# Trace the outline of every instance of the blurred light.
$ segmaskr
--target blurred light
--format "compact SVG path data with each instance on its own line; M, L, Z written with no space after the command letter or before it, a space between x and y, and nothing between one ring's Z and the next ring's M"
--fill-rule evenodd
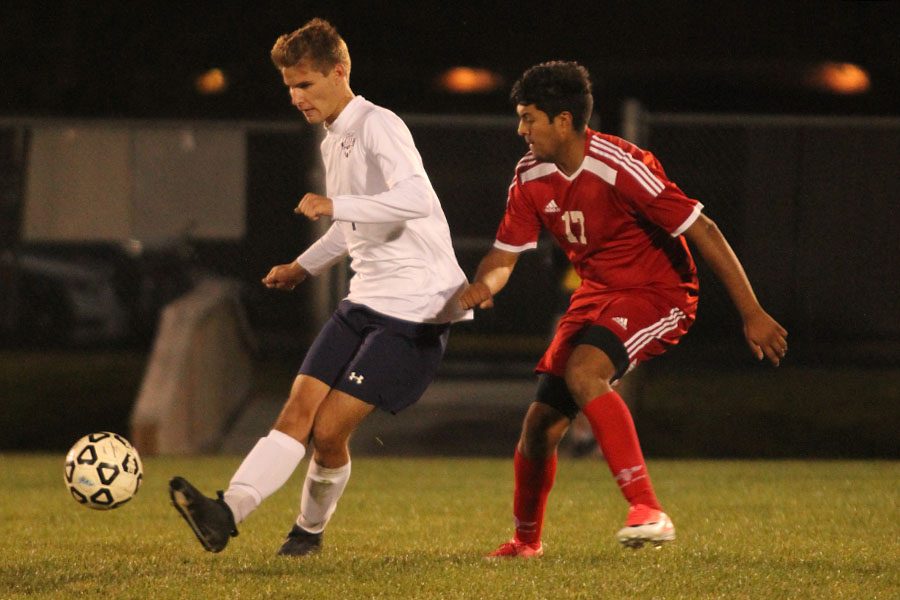
M195 81L195 86L197 91L202 94L210 95L219 94L225 91L228 86L228 82L227 78L222 70L217 68L212 68L198 76Z
M123 248L130 256L135 257L140 256L143 252L144 248L143 244L140 240L133 238L129 238L122 243Z
M821 64L815 68L810 76L809 81L813 86L825 91L840 94L860 94L869 90L871 84L869 74L859 66L851 63L836 63L831 62Z
M503 78L498 74L486 69L465 67L454 67L444 72L438 79L437 83L440 88L448 92L461 94L470 93L484 93L494 91L503 84Z

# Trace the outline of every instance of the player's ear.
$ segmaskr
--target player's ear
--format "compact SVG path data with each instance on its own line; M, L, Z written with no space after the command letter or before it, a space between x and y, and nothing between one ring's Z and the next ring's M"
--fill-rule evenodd
M339 77L345 79L349 79L349 70L345 64L339 62L335 65L333 69L333 73Z
M574 129L573 124L573 116L571 112L567 111L562 111L554 117L554 124L558 126L562 130L570 129Z
M550 126L560 132L564 132L567 127L571 127L572 121L572 114L566 111L562 111L550 120Z

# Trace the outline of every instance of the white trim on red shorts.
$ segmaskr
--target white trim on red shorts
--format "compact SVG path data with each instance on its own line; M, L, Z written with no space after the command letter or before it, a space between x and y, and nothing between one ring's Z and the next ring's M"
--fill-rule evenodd
M687 316L681 309L675 307L670 310L669 315L650 325L638 331L624 343L625 348L628 354L629 360L633 360L636 355L648 344L656 339L660 339L667 333L679 327L679 321Z

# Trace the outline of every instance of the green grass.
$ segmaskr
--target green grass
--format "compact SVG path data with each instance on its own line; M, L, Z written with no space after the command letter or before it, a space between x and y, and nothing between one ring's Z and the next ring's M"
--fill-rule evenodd
M0 598L327 598L900 598L897 493L900 485L900 463L891 461L851 462L753 461L653 461L650 466L657 488L678 528L678 541L660 550L625 551L612 537L624 517L625 506L602 461L562 459L545 526L546 556L536 561L485 562L480 556L511 535L512 461L495 459L355 459L354 475L327 532L323 553L300 560L273 555L294 519L302 469L241 526L241 533L221 555L205 553L169 504L165 484L172 474L184 474L209 493L225 484L240 460L234 457L145 459L145 485L133 502L108 513L84 509L70 500L62 481L62 456L0 454Z

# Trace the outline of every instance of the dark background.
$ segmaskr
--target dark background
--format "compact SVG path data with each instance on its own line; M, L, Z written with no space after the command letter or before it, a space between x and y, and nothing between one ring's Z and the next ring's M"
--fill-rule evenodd
M352 83L356 91L399 112L509 113L506 95L510 85L529 65L552 59L578 60L593 73L598 112L607 124L616 119L622 98L637 97L652 110L674 110L834 114L897 114L900 96L900 7L894 2L697 3L693 2L522 2L454 3L425 0L414 2L127 2L65 1L53 3L5 2L0 10L0 114L108 117L296 118L267 55L275 38L317 15L331 20L347 40L353 60ZM852 62L869 71L873 85L868 93L849 97L816 91L803 82L810 69L823 61ZM434 85L435 76L457 64L496 70L507 82L495 92L464 97L440 92ZM215 97L195 94L194 77L212 67L222 68L231 80L228 91Z
M847 124L846 117L896 117L900 112L900 2L695 3L691 2L490 3L461 6L428 0L417 2L59 2L49 7L33 1L0 4L0 119L177 119L302 124L268 58L274 39L318 15L332 21L351 47L353 90L403 115L441 115L436 120L407 118L456 237L484 240L485 248L456 246L461 264L470 276L493 234L512 167L523 150L507 95L513 80L534 63L555 59L577 60L591 70L599 128L620 135L622 104L633 97L652 113L784 114L845 119L833 127L756 125L744 118L713 131L656 122L646 143L660 157L671 178L707 206L741 256L764 305L791 331L791 355L779 371L751 360L741 337L739 320L722 288L700 264L704 290L698 322L680 346L642 368L644 388L634 409L649 454L677 456L897 456L898 365L900 361L896 200L898 151L896 129ZM238 242L197 241L135 264L109 246L67 245L49 249L56 256L113 263L124 298L134 304L138 286L151 281L157 294L134 316L136 337L120 345L60 345L60 324L41 313L47 336L41 339L30 325L0 343L0 400L15 400L0 407L0 448L63 448L89 428L124 430L152 339L155 310L190 287L189 268L211 268L246 283L248 316L262 335L262 362L269 372L291 373L315 329L303 330L309 296L266 296L256 283L269 265L287 260L311 234L307 222L285 219L298 195L314 184L306 171L315 161L312 127L301 130L248 132L247 236ZM443 377L458 375L451 367L473 357L485 362L484 375L527 376L561 301L550 243L525 258L496 310L480 313L476 322L455 327ZM17 137L0 130L2 208L0 283L27 288L4 260L23 249L17 233L26 152L14 154ZM870 73L871 89L858 95L834 94L809 85L809 73L824 62L852 62ZM467 95L449 94L435 84L439 74L456 65L488 68L504 78L497 91ZM230 85L222 95L201 95L194 90L197 76L213 67L225 71ZM506 129L459 127L448 115L491 115L510 119ZM24 319L3 298L1 314L10 323ZM21 294L16 304L22 310L43 305ZM524 329L538 342L523 345Z

